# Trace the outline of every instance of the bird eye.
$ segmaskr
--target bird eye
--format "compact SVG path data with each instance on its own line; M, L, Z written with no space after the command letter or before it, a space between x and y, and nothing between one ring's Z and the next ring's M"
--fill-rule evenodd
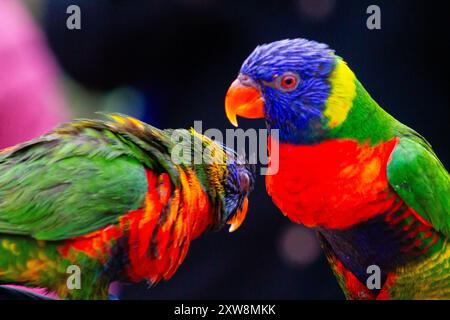
M282 75L282 76L277 79L279 79L278 83L278 87L282 90L287 92L295 90L298 86L299 82L299 76L296 74L291 72L287 72Z

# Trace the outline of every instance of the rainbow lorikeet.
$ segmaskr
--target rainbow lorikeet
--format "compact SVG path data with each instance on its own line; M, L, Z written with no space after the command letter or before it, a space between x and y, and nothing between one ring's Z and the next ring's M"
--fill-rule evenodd
M173 138L174 130L159 130L128 116L110 115L115 121L81 120L65 124L49 133L31 141L2 151L0 157L0 283L46 288L63 298L86 299L103 299L108 297L108 286L113 280L136 281L147 280L152 284L171 277L185 258L191 241L208 229L215 229L231 223L230 231L236 230L245 218L248 204L247 198L253 187L254 174L250 165L237 161L229 161L234 153L192 130L177 130L177 139ZM68 271L74 266L80 269L80 288L68 287ZM198 153L204 157L198 162L180 161Z
M303 39L279 41L257 47L243 63L238 77L231 86L227 94L225 104L227 116L233 125L237 125L236 116L251 118L264 118L269 130L277 129L279 137L270 140L269 151L274 174L266 177L266 187L275 204L293 221L317 230L327 257L342 289L349 299L383 299L450 298L450 181L449 174L424 138L386 113L371 97L345 62L326 45ZM377 269L379 274L379 286L374 276Z

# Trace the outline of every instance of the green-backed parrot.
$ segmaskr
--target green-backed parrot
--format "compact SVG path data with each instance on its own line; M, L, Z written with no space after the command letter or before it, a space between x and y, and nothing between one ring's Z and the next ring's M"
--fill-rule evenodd
M109 121L81 120L67 123L37 139L0 151L0 283L45 288L62 298L83 299L107 299L110 282L117 280L136 282L146 280L151 284L171 277L185 258L191 241L208 229L217 229L228 223L231 231L236 230L245 218L248 205L247 198L253 187L254 179L253 168L235 157L234 153L193 130L160 130L131 117L114 114ZM198 155L202 161L194 162L191 158ZM79 284L74 279L75 272L79 272Z
M427 299L450 298L450 176L428 142L418 133L398 121L381 108L363 87L345 61L326 45L303 39L289 39L258 46L243 63L238 76L229 89L225 103L226 113L232 124L237 125L237 116L252 118L264 118L271 135L269 150L272 175L266 176L266 188L278 208L293 221L317 230L327 257L342 289L348 298L359 299Z

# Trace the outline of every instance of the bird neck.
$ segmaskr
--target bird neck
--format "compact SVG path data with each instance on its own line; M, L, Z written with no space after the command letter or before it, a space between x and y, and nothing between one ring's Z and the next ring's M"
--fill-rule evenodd
M294 109L302 110L301 114L295 113L289 108L278 108L271 106L269 100L267 108L269 115L266 121L269 130L278 129L279 142L300 145L310 145L337 139L351 139L356 140L362 144L367 143L374 145L391 140L403 125L381 108L378 104L370 95L344 62L340 62L335 71L330 77L330 91L327 98L314 108L307 108L298 105ZM320 114L308 114L314 109L321 109Z
M327 140L332 139L354 139L361 143L368 143L372 145L376 145L382 142L388 141L395 137L396 129L403 125L381 108L375 100L370 95L359 81L355 79L355 87L356 93L351 108L346 116L345 120L339 125L331 129L327 135Z

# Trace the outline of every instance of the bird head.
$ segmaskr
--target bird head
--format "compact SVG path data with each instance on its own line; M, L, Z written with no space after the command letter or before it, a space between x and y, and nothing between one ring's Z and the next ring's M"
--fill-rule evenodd
M227 166L227 171L225 187L225 205L222 216L222 222L230 225L229 232L233 232L239 228L245 219L248 208L248 197L254 188L255 179L254 166L244 163L234 163Z
M355 76L342 59L336 55L327 45L303 39L288 39L258 46L244 62L237 78L230 87L227 93L225 103L227 117L233 125L237 126L237 116L248 118L264 118L269 129L278 129L280 141L292 143L312 143L325 139L332 130L344 122L351 108L355 93Z
M214 141L207 137L197 133L194 129L191 129L191 134L197 142L192 144L194 153L202 159L202 163L192 166L200 179L212 202L216 204L215 208L219 211L215 214L215 221L213 228L218 229L222 227L226 224L230 225L229 231L232 232L238 229L242 224L246 217L248 206L248 196L253 191L255 180L255 167L246 161L232 150L228 148L218 141Z

